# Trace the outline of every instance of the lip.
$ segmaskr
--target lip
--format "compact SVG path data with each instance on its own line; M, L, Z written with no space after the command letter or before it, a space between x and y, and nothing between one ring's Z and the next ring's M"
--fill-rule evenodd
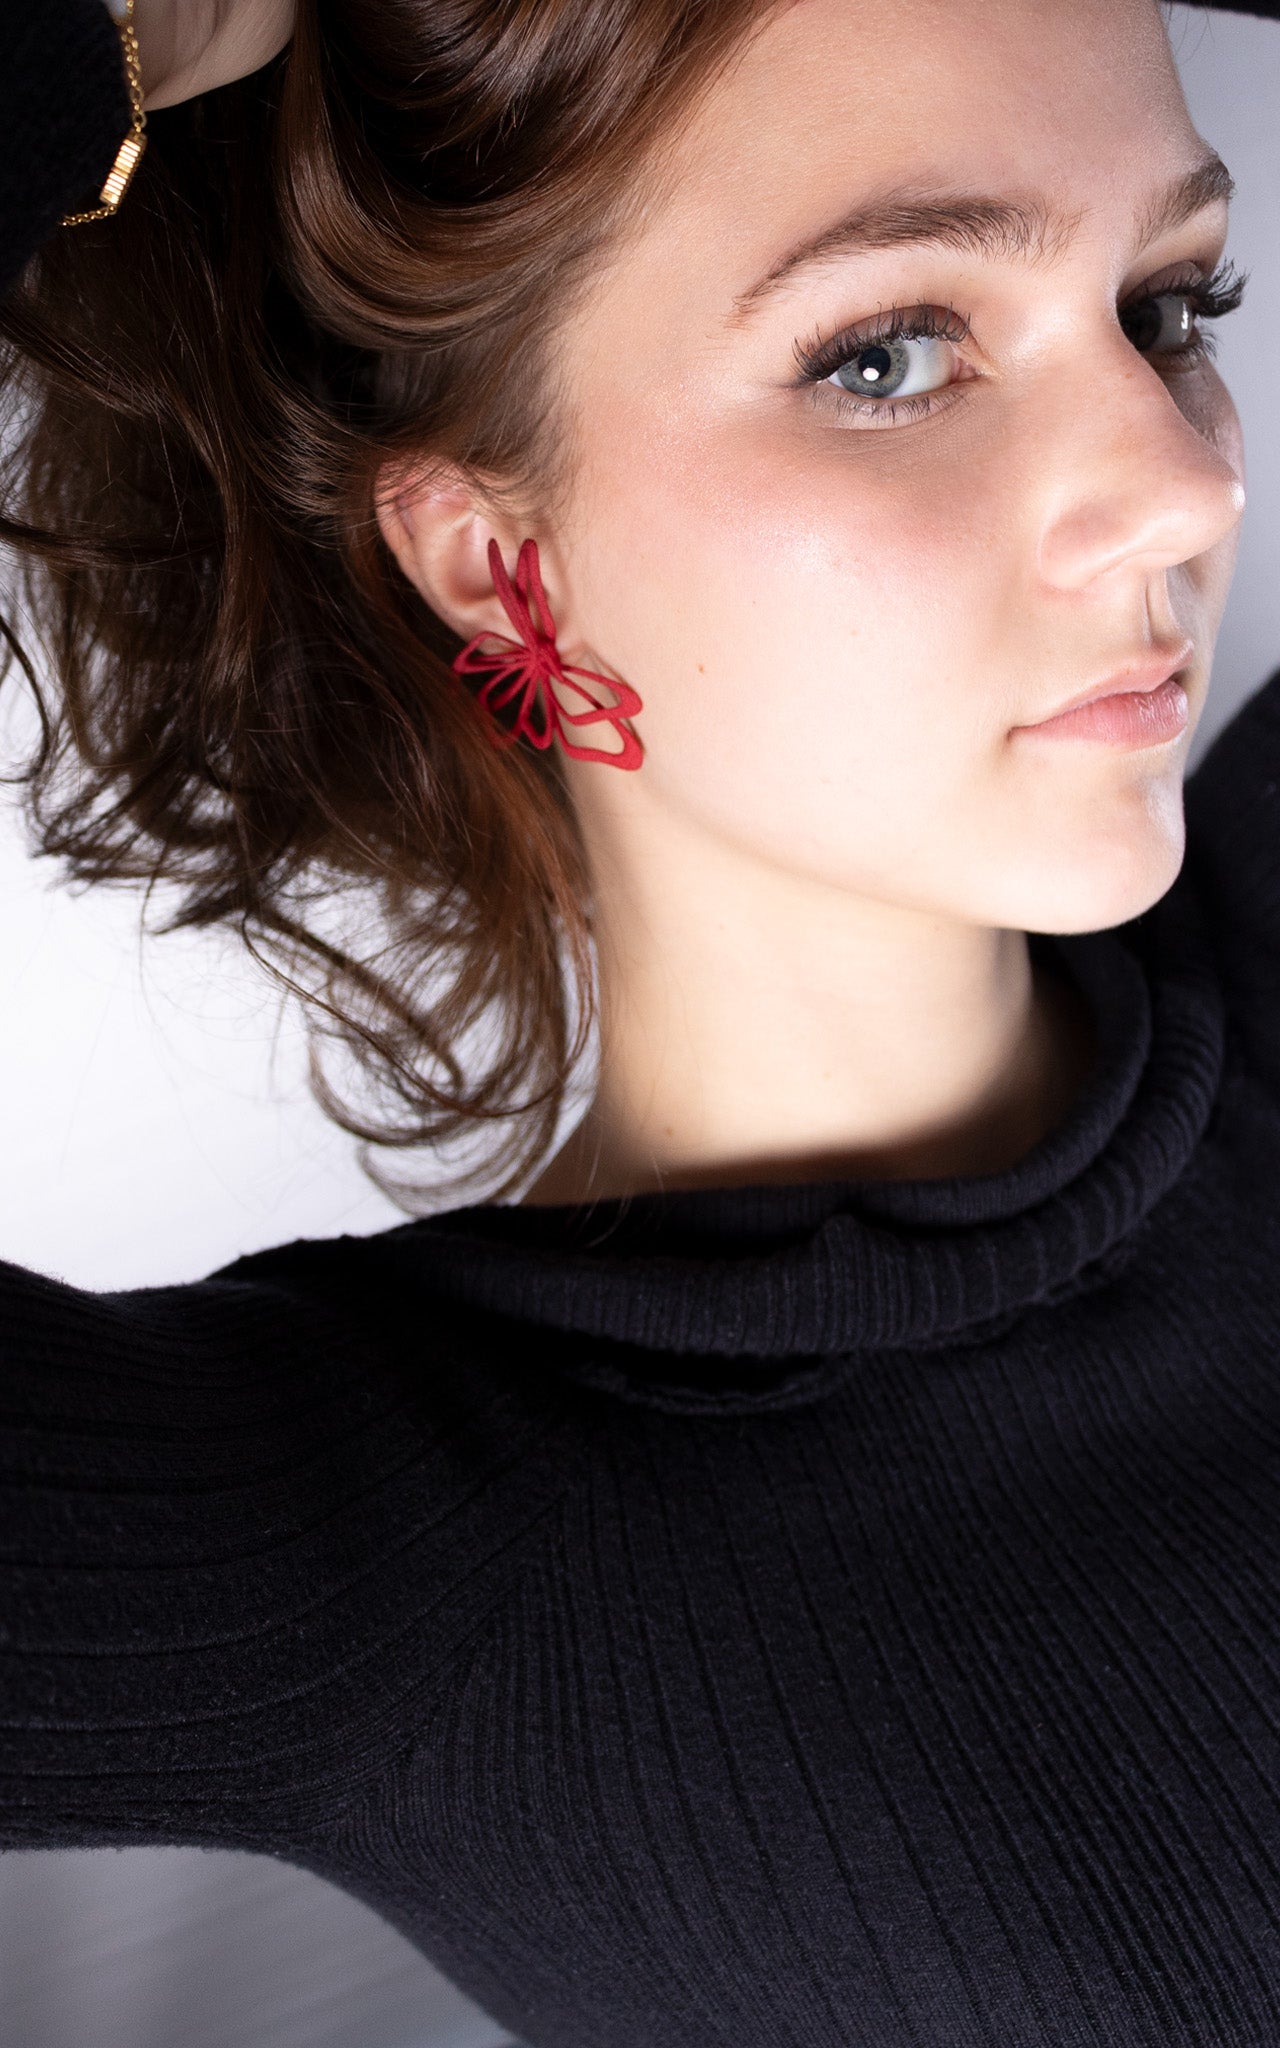
M1194 643L1188 640L1171 655L1138 657L1128 662L1105 681L1089 688L1068 700L1043 719L1020 729L1037 730L1104 698L1122 694L1145 694L1156 691L1186 668L1194 653Z
M1190 713L1189 697L1179 671L1162 683L1154 688L1111 691L1040 724L1023 730L1022 737L1028 743L1049 743L1085 742L1137 750L1161 746L1179 738L1188 728Z

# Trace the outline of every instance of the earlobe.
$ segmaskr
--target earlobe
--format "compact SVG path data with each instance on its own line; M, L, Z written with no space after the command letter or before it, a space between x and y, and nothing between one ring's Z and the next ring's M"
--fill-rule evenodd
M455 673L472 687L475 675L488 677L474 694L492 742L502 748L523 740L540 750L557 743L569 757L634 770L642 764L643 748L629 723L643 707L639 694L623 680L565 660L557 643L556 621L543 583L536 539L526 534L516 549L501 523L487 514L476 496L459 477L426 479L387 475L375 499L381 533L401 569L426 602L466 643L452 663ZM615 744L594 747L573 737L579 727L605 729ZM514 573L507 567L507 554L515 557Z
M542 583L536 540L527 536L521 547L514 580L508 572L496 537L489 540L487 554L491 580L517 638L485 628L452 662L458 676L489 675L476 699L488 718L489 738L503 748L523 738L541 750L558 742L568 756L631 770L640 767L644 749L628 722L644 707L638 693L622 680L565 662L557 645L556 626ZM608 726L620 745L607 748L578 744L568 729L603 724ZM494 716L515 705L514 723L508 724ZM615 701L602 700L591 685L602 685Z

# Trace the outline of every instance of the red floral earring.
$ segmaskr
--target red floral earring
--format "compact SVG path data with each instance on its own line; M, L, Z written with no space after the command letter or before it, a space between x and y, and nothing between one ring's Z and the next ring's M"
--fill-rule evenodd
M600 761L627 770L639 768L643 755L641 743L622 723L644 708L637 692L624 682L563 662L556 644L556 630L542 584L535 540L528 537L520 548L513 586L496 540L489 541L488 559L495 588L520 637L518 641L488 630L471 639L451 664L459 675L492 672L476 698L486 712L489 737L496 746L506 747L523 737L540 750L549 747L558 736L566 752L577 759ZM604 718L612 724L623 742L619 753L578 745L569 738L565 727L594 723ZM553 682L586 701L584 710L567 711L558 702ZM603 703L585 686L587 682L604 684L617 698L613 705ZM494 713L519 698L513 725L499 725Z

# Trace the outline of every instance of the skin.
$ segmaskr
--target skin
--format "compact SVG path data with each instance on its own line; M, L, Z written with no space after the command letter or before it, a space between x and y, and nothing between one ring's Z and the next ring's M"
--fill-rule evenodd
M557 337L574 485L555 522L494 517L464 478L388 489L382 527L406 574L461 635L509 628L484 562L491 535L509 563L532 532L566 659L624 677L641 693L642 768L565 763L592 866L602 1014L600 1088L588 1117L524 1198L551 1203L670 1187L852 1176L895 1178L995 1171L1013 1163L1061 1121L1094 1052L1090 1014L1064 981L1031 967L1026 933L1102 930L1136 916L1168 892L1184 859L1183 779L1233 569L1245 494L1239 417L1212 363L1177 370L1135 346L1117 320L1124 301L1217 264L1227 238L1225 205L1141 247L1132 221L1161 186L1203 156L1154 0L905 0L892 11L796 0L772 12L674 144L673 176ZM726 324L733 299L787 250L882 185L909 181L1056 201L1078 224L1031 265L939 248L846 253L799 275L747 325ZM832 388L797 388L794 342L874 318L891 305L953 307L972 322L972 339L913 357L936 392L933 415L888 425L849 414ZM1175 654L1190 639L1190 722L1179 739L1139 749L1048 741L1020 730L1143 655Z
M293 0L135 0L134 26L138 41L146 109L164 108L247 75L279 53L291 36L294 13Z

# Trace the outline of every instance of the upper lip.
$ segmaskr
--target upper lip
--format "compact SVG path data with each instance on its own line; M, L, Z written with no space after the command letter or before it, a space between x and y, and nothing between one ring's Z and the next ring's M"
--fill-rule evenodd
M1185 667L1194 654L1194 643L1188 640L1172 654L1146 654L1127 661L1104 681L1089 687L1063 703L1037 723L1045 723L1101 698L1115 694L1135 692L1149 692L1158 688Z

